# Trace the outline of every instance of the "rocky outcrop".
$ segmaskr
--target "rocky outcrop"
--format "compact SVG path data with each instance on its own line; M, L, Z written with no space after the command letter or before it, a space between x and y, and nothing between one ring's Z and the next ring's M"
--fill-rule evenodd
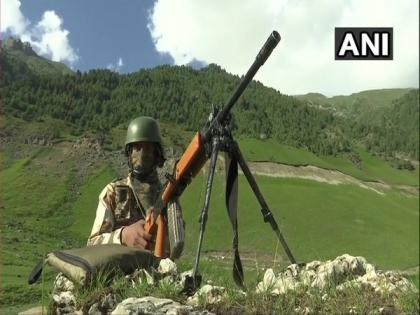
M332 260L324 261L314 261L302 266L294 264L288 266L286 270L277 274L271 269L266 270L263 280L256 287L256 293L268 293L274 296L279 296L295 290L319 290L323 301L328 301L328 289L332 288L338 291L355 286L373 291L383 295L392 294L396 295L411 290L418 292L415 286L397 272L378 270L363 257L356 257L345 254ZM117 301L117 297L111 290L103 294L92 304L81 310L76 308L76 298L73 292L74 288L70 282L62 277L57 277L56 284L56 291L52 294L57 313L62 314L80 314L84 313L93 314L178 314L209 315L213 312L198 310L201 304L210 305L221 303L228 298L228 292L224 287L213 285L209 283L204 284L193 296L189 297L182 303L170 299L148 296L127 298L122 301ZM134 288L138 285L156 286L171 285L178 293L184 288L185 280L187 276L192 274L192 270L180 273L175 263L168 259L163 259L156 270L150 270L140 269L132 274L126 276L127 284ZM312 311L306 307L296 307L295 312L301 314L308 314ZM238 291L241 295L246 296L246 292Z
M385 272L378 270L371 264L367 263L366 259L360 256L356 257L345 254L331 261L329 260L324 262L316 261L309 263L302 267L295 264L288 266L287 270L276 275L272 269L267 269L265 273L264 278L257 286L257 292L270 292L274 295L284 294L288 291L306 287L317 288L320 290L333 286L339 291L351 286L360 286L369 287L375 291L381 293L388 293L401 292L409 290L416 290L415 286L405 278L396 272L389 271Z
M168 314L174 315L189 314L193 311L191 306L181 305L181 304L170 299L155 298L151 296L144 297L138 298L133 297L126 299L119 304L111 314L113 315L146 314L156 314L163 315Z
M47 137L39 136L32 136L34 137L29 137L24 140L25 141L24 143L26 144L42 146L52 146L54 138L46 136Z
M72 149L72 150L77 151L83 151L87 150L92 151L97 153L102 151L103 141L101 138L85 137L79 139L73 144Z

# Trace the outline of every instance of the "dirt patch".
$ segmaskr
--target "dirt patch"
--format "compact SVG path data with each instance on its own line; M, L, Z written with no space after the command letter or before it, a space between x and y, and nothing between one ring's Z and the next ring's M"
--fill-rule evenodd
M266 254L251 252L244 251L240 251L240 255L242 263L245 267L249 267L256 268L257 266L262 267L271 267L280 265L281 266L287 266L291 262L282 256L281 249L275 254ZM233 261L233 256L232 251L203 251L202 254L204 260L212 261L216 261L219 263L226 263L226 265L231 266Z
M362 188L371 190L381 195L392 189L396 189L412 195L419 196L419 189L413 186L401 185L393 185L377 182L366 182L345 174L338 171L324 169L313 166L294 166L268 162L249 162L250 169L253 174L272 177L293 178L299 178L313 180L320 182L334 185L345 184L351 184L356 185Z

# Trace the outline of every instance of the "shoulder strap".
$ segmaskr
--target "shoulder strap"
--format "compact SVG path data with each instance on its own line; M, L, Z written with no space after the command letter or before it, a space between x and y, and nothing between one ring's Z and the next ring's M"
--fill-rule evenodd
M239 246L237 216L238 192L238 163L236 159L232 159L226 155L225 159L226 163L227 174L226 189L226 205L234 236L233 237L233 252L234 256L233 267L233 277L236 284L244 290L243 280L244 281L243 269L239 253Z
M33 269L30 274L28 278L28 284L30 284L30 285L37 282L39 279L42 273L45 262L45 260L44 259L40 259L40 260Z
M140 210L143 216L143 218L146 218L146 210L142 204L141 203L137 195L130 182L129 180L128 182L128 186L130 189L136 201L136 203Z

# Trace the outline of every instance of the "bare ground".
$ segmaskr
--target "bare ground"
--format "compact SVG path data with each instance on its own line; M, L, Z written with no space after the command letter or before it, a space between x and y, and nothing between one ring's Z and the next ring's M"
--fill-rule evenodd
M382 195L388 191L394 189L413 195L418 196L420 190L416 187L405 185L391 185L381 182L369 182L361 180L337 171L324 169L313 166L293 166L269 162L248 162L249 166L253 174L272 177L295 178L299 178L313 180L320 182L334 185L345 184L353 184L365 189L368 189Z
M259 254L249 252L241 251L240 254L242 263L244 267L253 268L271 268L280 266L285 268L292 263L283 257L285 254L281 253L282 249L279 248L277 254L278 255L270 254ZM231 251L206 251L202 253L204 260L212 261L216 261L219 263L226 264L227 267L231 267L233 262L233 256ZM419 266L415 266L400 270L392 270L399 273L404 276L411 276L419 274ZM304 262L298 262L299 263L306 263Z

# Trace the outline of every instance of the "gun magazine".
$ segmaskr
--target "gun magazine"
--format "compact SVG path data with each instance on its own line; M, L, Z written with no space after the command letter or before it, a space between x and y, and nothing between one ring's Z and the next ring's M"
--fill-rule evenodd
M168 203L167 212L168 232L169 236L170 252L170 257L172 260L177 259L181 256L184 247L185 233L185 226L182 214L182 210L179 203L175 201Z

